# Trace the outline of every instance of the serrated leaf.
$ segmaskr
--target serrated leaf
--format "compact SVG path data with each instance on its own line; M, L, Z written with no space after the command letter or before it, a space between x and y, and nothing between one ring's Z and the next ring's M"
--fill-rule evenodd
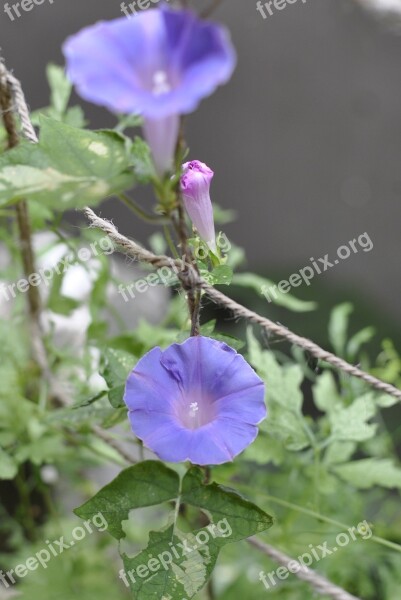
M188 533L180 532L174 524L160 532L151 532L147 548L133 558L123 555L125 570L129 575L130 586L136 600L184 598L191 599L203 588L213 570L220 551L226 544L245 539L259 532L264 531L272 525L272 518L260 509L235 492L215 483L204 484L202 471L196 467L188 471L183 480L180 502L197 507L209 515L211 523L203 529Z
M203 482L203 473L198 467L189 470L183 480L181 499L183 503L187 503L197 507L208 513L214 522L226 517L233 531L230 537L230 542L241 540L266 530L273 524L272 517L234 491L214 483L206 485Z
M9 480L13 479L16 475L18 471L18 466L16 461L0 447L0 480Z
M387 394L381 394L380 396L376 398L376 403L379 407L384 408L388 408L393 406L399 402L399 400L393 396L391 396Z
M24 143L0 156L0 207L25 198L40 199L41 203L59 210L82 207L88 204L93 205L106 198L131 187L136 179L130 168L130 160L126 138L114 132L104 131L97 132L77 129L53 119L41 116L41 132L39 144Z
M287 367L280 366L272 352L263 350L254 335L251 328L248 328L247 338L248 344L249 360L262 378L266 383L266 400L269 416L266 422L265 429L268 433L278 439L283 441L289 450L298 451L307 447L310 443L305 431L302 412L303 396L300 386L304 377L302 369L298 364Z
M344 408L336 407L329 415L329 420L331 427L331 434L333 438L338 440L363 441L373 437L378 425L366 423L376 414L376 407L374 402L372 393L369 393L356 399L351 406Z
M265 432L267 421L264 421L260 427L260 431L258 436L254 442L246 449L242 455L242 460L254 462L261 465L265 465L271 463L277 466L281 465L285 459L285 451L283 443L271 435Z
M83 519L89 519L101 511L108 523L108 532L117 539L121 539L125 537L121 522L128 519L130 510L137 508L157 505L176 498L179 485L179 478L176 472L169 469L160 462L152 461L146 461L123 470L113 481L101 489L96 495L74 511L75 514Z
M139 181L144 184L152 180L155 175L155 170L149 146L142 138L136 136L131 147L131 159L135 173Z
M269 415L266 424L266 431L277 439L282 440L288 450L296 452L305 449L310 445L310 441L305 431L302 426L302 421L300 417L296 415L291 411L285 408L275 404L271 405L270 409L268 404Z
M67 450L62 437L58 435L48 434L28 444L23 445L18 448L15 455L18 462L21 463L28 460L34 464L39 466L45 463L51 463L66 456Z
M47 77L51 91L51 105L58 114L61 115L66 111L72 90L72 85L65 75L64 68L53 64L48 64L46 71Z
M350 359L354 359L357 355L359 351L362 346L370 341L374 336L376 331L374 327L368 326L358 332L353 336L352 336L347 345L347 352Z
M109 388L108 396L111 404L114 408L118 408L124 406L123 396L124 394L126 380L129 374L134 367L136 360L134 356L122 350L110 348L105 351L104 357L106 361L106 365L102 374Z
M334 441L327 449L324 458L324 462L327 464L336 464L343 463L349 460L356 449L357 445L355 442L348 442L344 441L338 442Z
M232 281L233 275L233 271L231 267L227 265L217 265L210 274L211 279L210 283L213 285L229 285Z
M267 403L270 400L279 404L284 408L293 410L297 412L301 411L303 400L303 395L300 388L304 375L300 365L280 366L273 353L262 349L249 328L248 333L249 360L266 382Z
M359 489L368 489L376 485L387 488L396 488L401 489L401 468L395 464L391 459L381 459L369 458L352 462L347 464L335 466L333 469L336 474Z
M335 410L337 406L342 406L342 400L338 390L334 376L330 371L325 371L318 377L313 389L313 396L316 407L323 412L329 412Z
M278 289L276 284L270 280L252 273L234 274L232 284L255 290L260 296L267 298L266 293L267 289L272 291L268 295L273 303L286 308L295 312L306 312L315 310L317 306L316 302L304 301L296 298L290 294L280 292Z
M344 356L347 337L348 324L349 320L349 316L353 311L353 306L349 303L343 303L333 309L330 316L328 329L330 342L337 354L341 356Z

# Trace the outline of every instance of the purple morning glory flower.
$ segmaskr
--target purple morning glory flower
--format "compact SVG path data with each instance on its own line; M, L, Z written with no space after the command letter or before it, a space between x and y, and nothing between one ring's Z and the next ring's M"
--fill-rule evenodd
M213 211L210 195L210 187L214 172L205 164L196 160L183 164L183 173L181 179L181 191L185 207L188 214L202 239L206 242L211 250L216 254L215 229Z
M149 9L130 19L122 18L88 27L67 40L63 48L67 61L67 74L83 98L122 114L143 114L145 136L151 147L157 171L161 174L172 169L174 152L179 130L179 115L191 112L196 109L201 99L211 94L217 86L228 81L235 67L236 57L226 29L211 22L200 20L191 10Z
M241 355L225 344L210 338L201 336L188 338L183 344L174 344L165 350L154 348L140 360L128 378L124 397L133 432L143 443L163 460L171 462L189 461L198 465L221 464L230 461L254 441L258 433L257 425L265 418L264 383Z

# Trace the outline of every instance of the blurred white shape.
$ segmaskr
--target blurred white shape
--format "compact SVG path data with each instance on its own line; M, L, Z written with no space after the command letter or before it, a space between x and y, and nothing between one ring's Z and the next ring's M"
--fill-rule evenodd
M380 15L381 14L386 17L397 16L401 17L401 0L356 0L360 5Z
M40 470L41 478L43 482L49 485L53 485L59 481L59 472L55 466L51 465L44 465Z
M60 314L48 309L42 311L41 320L44 331L50 336L55 347L70 351L78 360L85 357L85 347L89 352L90 359L89 372L78 364L73 367L69 364L59 367L58 374L59 383L68 394L74 395L74 379L87 382L89 391L94 395L108 388L105 381L99 374L100 351L92 347L87 348L87 334L92 321L90 302L91 294L101 272L101 262L97 254L91 256L87 247L87 258L82 262L76 262L69 247L53 233L41 233L35 235L33 240L36 258L37 271L45 270L49 274L47 282L42 281L38 289L45 306L55 277L62 274L62 282L59 295L76 301L78 305L67 315ZM112 277L105 294L108 308L103 309L103 317L108 325L110 335L115 335L134 329L141 317L152 323L158 322L165 315L169 293L164 286L150 287L142 294L137 294L126 303L114 281L131 286L142 274L132 261L125 261L115 256L109 256ZM0 318L6 319L10 318L14 302L12 296L0 295ZM9 266L10 256L5 246L0 246L0 270ZM6 287L14 282L0 281Z

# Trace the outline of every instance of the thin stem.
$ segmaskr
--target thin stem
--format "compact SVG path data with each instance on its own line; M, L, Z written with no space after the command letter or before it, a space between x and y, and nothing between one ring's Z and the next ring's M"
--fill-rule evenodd
M170 222L166 217L154 215L148 213L138 204L131 198L127 194L122 193L117 196L132 212L133 212L141 219L146 222L155 225L164 225Z
M32 242L32 234L28 206L25 200L20 200L16 206L16 212L19 236L20 249L22 257L24 274L28 282L30 275L36 272L33 247ZM4 126L7 134L8 150L16 147L19 143L19 137L13 113L13 102L11 90L5 77L0 78L0 105ZM39 324L40 309L41 303L38 287L34 287L29 282L28 295L28 306L31 320L38 328Z
M165 237L169 248L171 252L176 259L180 259L179 254L176 248L173 240L169 228L166 224L163 228Z
M199 336L200 330L201 291L194 286L189 277L192 268L198 276L199 274L198 266L188 243L188 234L185 219L185 215L182 197L178 182L176 192L176 214L171 213L171 221L174 227L180 243L184 258L185 267L181 280L182 286L187 295L187 300L191 323L191 336ZM176 150L176 157L177 167L179 167L179 157L184 155L185 144L184 135L184 117L181 120L180 132Z
M348 530L350 526L334 519L325 516L315 511L265 493L245 484L240 483L236 483L236 487L241 488L265 499L273 503L306 515L323 522L327 523L344 530ZM373 534L369 539L376 543L401 553L401 545L395 543ZM226 481L225 484L230 485L230 481Z

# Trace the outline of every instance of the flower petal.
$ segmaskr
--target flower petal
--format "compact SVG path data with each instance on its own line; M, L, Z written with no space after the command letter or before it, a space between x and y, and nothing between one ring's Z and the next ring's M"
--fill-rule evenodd
M202 22L192 11L161 9L150 9L130 19L124 17L108 22L101 22L83 30L66 41L63 48L67 61L67 73L80 95L87 100L107 107L113 111L124 113L139 113L151 119L160 119L168 116L193 112L202 98L212 93L216 87L229 79L235 67L235 52L224 29L216 24Z
M181 393L176 381L172 378L162 365L160 361L162 354L161 349L157 347L148 352L138 363L127 379L124 400L127 406L131 410L142 410L154 413L158 413L169 415L173 414L173 404L175 400Z
M180 344L174 344L164 351L161 357L161 362L171 375L179 384L181 389L188 391L197 390L203 390L207 392L212 389L215 381L219 380L238 354L235 351L224 343L202 336L190 337L184 342Z

